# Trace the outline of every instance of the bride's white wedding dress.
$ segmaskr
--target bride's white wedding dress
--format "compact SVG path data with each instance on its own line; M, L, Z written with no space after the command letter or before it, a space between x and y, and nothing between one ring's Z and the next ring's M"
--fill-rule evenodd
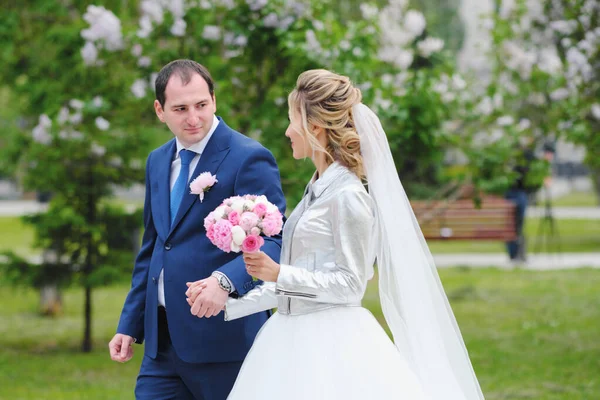
M290 217L284 229L280 273L277 282L258 286L241 298L228 300L225 319L233 319L278 306L278 311L264 325L244 363L229 399L343 400L389 399L416 400L485 400L481 390L458 326L438 275L434 261L398 176L386 135L377 116L362 103L352 106L352 115L360 141L361 154L368 183L368 193L354 174L338 163L332 164L317 181L310 183L302 200ZM373 263L376 256L378 265L379 293L383 313L394 338L393 345L371 314L360 305L368 281L373 275Z
M252 290L242 298L228 300L226 307L226 319L230 320L276 307L278 311L268 320L259 333L245 361L228 400L260 399L313 400L393 399L422 400L428 399L421 387L422 383L411 368L406 355L399 351L370 312L360 305L368 282L372 277L377 237L376 214L373 201L356 175L338 163L333 163L319 179L309 185L304 197L288 219L284 229L280 273L277 283L267 283Z

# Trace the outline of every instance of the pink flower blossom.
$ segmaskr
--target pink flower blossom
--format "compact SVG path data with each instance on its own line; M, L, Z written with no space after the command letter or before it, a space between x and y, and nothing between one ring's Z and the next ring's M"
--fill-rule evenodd
M233 225L239 225L240 219L239 213L236 211L233 210L229 213L228 218L229 222Z
M246 238L243 242L241 248L243 252L245 252L249 253L258 251L264 244L264 240L261 236L251 235L250 235L246 237Z
M267 213L262 222L262 227L263 233L267 236L272 236L278 234L282 230L283 222L282 215L278 211L271 213Z
M256 227L255 227L251 229L250 232L251 235L259 236L261 233L260 228Z
M266 204L262 203L257 203L259 204L256 204L253 210L253 211L259 218L263 218L267 212L267 208Z
M251 212L244 212L241 216L239 223L240 226L247 232L249 232L253 227L257 226L259 218L258 217L255 213Z
M215 224L216 220L215 222L214 212L211 212L204 220L204 227L208 232L208 228Z
M210 241L214 243L215 237L215 233L214 224L213 224L209 226L208 227L206 230L206 235Z
M221 219L215 223L213 227L214 231L214 240L213 242L217 247L226 252L231 252L231 241L232 239L231 230L233 226L229 221L224 219Z
M215 175L213 175L209 172L202 173L190 183L190 193L199 195L200 202L202 202L204 198L204 193L209 190L214 184L218 182Z

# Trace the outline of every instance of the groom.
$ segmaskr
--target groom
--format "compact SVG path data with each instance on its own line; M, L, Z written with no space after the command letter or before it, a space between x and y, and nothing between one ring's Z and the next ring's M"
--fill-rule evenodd
M272 154L258 143L228 127L222 119L215 116L216 104L213 81L205 67L191 60L176 60L163 67L156 80L156 98L154 107L158 117L176 137L149 154L146 169L146 192L144 210L144 232L142 246L134 266L131 289L125 301L116 334L109 344L111 358L122 363L133 357L132 344L145 342L145 352L135 390L136 399L184 399L225 400L258 331L267 318L267 313L254 314L238 321L225 322L221 311L228 297L243 295L257 284L246 272L242 257L235 253L225 253L210 243L203 226L203 219L226 198L234 195L263 194L284 213L285 207L278 168ZM205 195L201 203L198 195L190 194L189 182L203 172L211 172L218 180ZM208 286L199 296L200 310L193 316L186 300L187 283L207 278ZM275 260L279 259L281 240L279 236L265 239L264 251Z

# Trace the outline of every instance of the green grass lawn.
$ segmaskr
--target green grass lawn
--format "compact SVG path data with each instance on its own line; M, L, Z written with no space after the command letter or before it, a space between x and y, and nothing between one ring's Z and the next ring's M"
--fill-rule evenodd
M542 250L549 248L555 251L559 240L561 252L591 252L600 251L600 220L557 220L557 228L559 239L550 242L548 246L544 243ZM0 251L15 249L19 254L27 255L33 242L33 229L21 223L20 219L15 217L0 217ZM432 253L505 253L504 243L496 241L428 241ZM525 229L529 245L529 251L531 252L537 247L540 218L528 218L525 225Z
M439 271L445 286L471 356L472 361L487 400L522 399L549 400L590 400L600 398L600 297L600 270L582 269L578 270L538 272L520 270L502 271L490 268L475 270L458 268ZM37 295L31 290L0 288L0 399L72 400L79 399L133 399L133 389L143 349L137 345L134 360L125 364L113 363L108 356L107 345L115 329L122 303L128 289L127 284L97 290L94 295L94 352L85 355L78 352L82 330L82 290L70 289L65 294L65 311L63 316L54 320L36 315ZM383 322L377 298L375 281L370 284L364 303Z
M32 228L22 222L21 218L15 217L0 217L0 252L10 250L12 250L21 255L25 256L31 251L34 240L34 232Z
M592 192L572 192L567 195L561 197L552 201L552 205L555 207L598 207L598 200L596 195Z

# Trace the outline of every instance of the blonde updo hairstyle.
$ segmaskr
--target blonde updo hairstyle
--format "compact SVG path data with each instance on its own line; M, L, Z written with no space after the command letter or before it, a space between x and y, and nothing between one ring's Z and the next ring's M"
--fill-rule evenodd
M362 101L362 94L360 89L354 87L348 77L340 75L321 69L304 71L298 78L296 88L288 95L288 102L290 109L290 118L296 118L299 114L303 138L308 141L314 152L324 152L328 164L337 161L355 173L360 179L364 179L363 161L360 150L360 139L355 127L352 114L352 107ZM322 128L326 135L327 143L325 149L319 142L314 132L316 128Z

